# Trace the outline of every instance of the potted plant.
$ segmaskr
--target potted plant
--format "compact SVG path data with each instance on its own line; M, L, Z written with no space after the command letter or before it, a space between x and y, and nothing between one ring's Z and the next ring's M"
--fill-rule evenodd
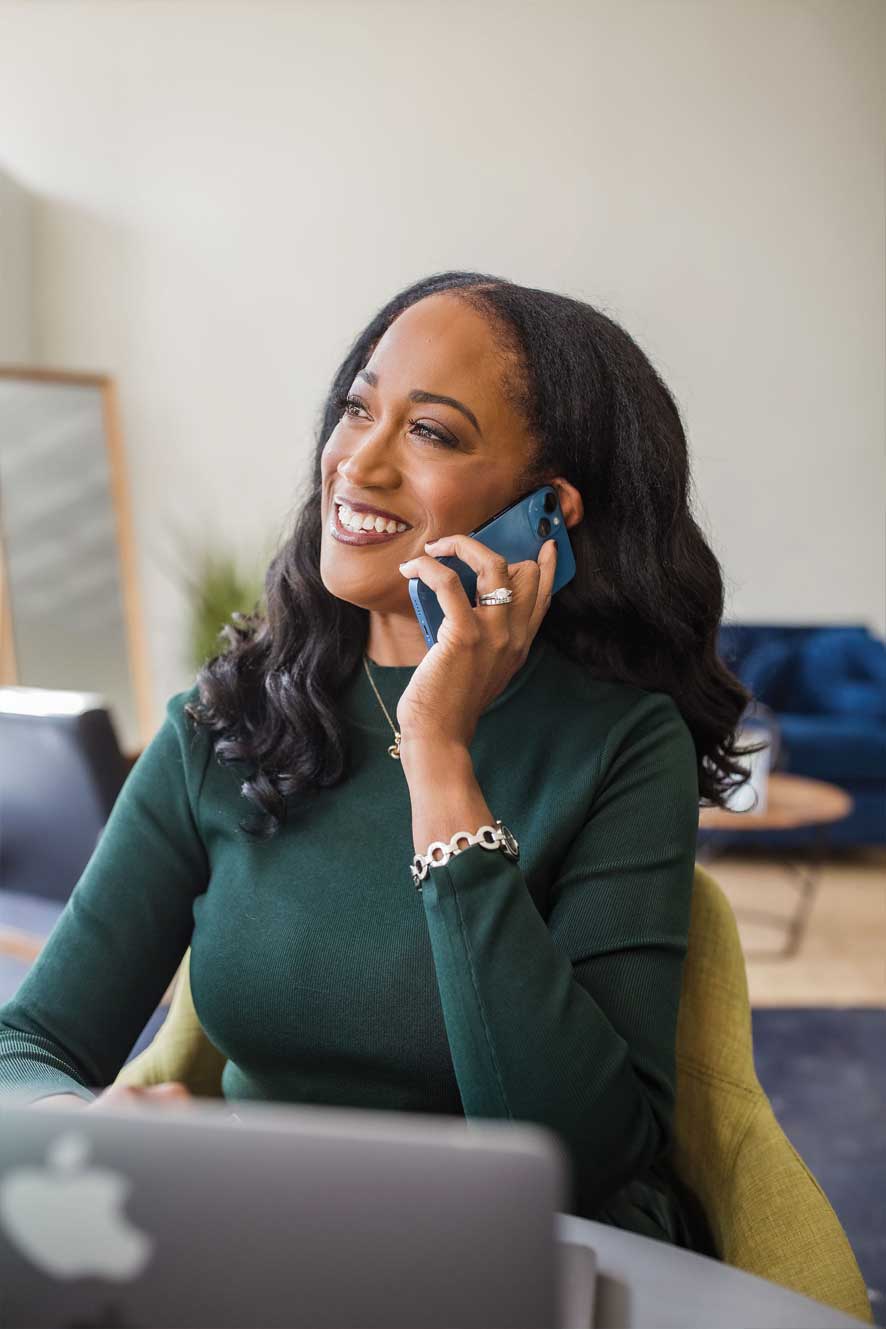
M233 551L215 541L196 547L192 540L179 535L172 539L179 550L178 560L172 568L167 567L177 585L185 592L189 605L186 652L188 665L198 670L210 659L228 649L228 642L220 635L223 627L236 615L265 611L263 573L253 561L244 567Z

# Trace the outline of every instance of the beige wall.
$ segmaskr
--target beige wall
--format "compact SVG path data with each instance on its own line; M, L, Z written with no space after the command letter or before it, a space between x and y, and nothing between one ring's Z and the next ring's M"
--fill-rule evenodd
M29 192L0 167L0 363L24 363L33 356L32 327L33 276L32 263L32 210Z
M0 117L3 165L35 194L37 354L45 365L112 372L119 379L159 719L166 698L191 680L182 652L184 602L163 570L170 522L224 535L242 552L274 543L304 471L312 426L331 372L359 325L400 285L446 266L480 268L591 300L622 321L653 358L681 402L690 437L699 513L726 571L731 616L796 622L865 621L884 632L884 103L878 79L886 63L886 7L877 0L640 0L549 0L544 4L376 0L145 3L4 4L0 9Z

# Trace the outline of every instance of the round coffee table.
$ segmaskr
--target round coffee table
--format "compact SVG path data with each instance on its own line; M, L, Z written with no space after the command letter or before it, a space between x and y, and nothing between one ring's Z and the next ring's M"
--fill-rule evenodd
M700 809L698 829L716 833L700 846L696 857L702 865L716 857L735 834L751 831L773 831L810 827L814 829L810 852L804 859L781 859L781 863L799 888L799 904L787 924L785 943L780 951L765 951L766 958L788 958L797 952L820 881L822 864L828 850L827 827L851 814L854 802L847 791L831 783L776 771L768 777L766 811L732 811L718 807ZM744 909L736 911L739 917L754 918L769 925L776 921L785 922L780 916L769 911Z

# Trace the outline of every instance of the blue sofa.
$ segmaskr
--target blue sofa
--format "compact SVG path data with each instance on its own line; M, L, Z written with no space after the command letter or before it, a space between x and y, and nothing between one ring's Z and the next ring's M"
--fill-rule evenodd
M833 782L847 790L855 802L851 816L827 828L830 845L850 847L886 844L886 644L863 626L813 627L723 623L718 642L720 656L758 700L775 713L782 744L775 769ZM741 832L740 844L797 847L808 845L816 832L811 828L787 831Z

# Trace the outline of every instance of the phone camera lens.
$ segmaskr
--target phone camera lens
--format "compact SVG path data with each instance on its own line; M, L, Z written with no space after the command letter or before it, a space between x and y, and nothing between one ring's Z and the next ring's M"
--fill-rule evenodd
M549 491L544 498L544 510L549 513L554 511L557 506L557 500L555 494Z
M551 528L551 522L546 518L541 518L538 524L538 534L545 539L550 534Z

